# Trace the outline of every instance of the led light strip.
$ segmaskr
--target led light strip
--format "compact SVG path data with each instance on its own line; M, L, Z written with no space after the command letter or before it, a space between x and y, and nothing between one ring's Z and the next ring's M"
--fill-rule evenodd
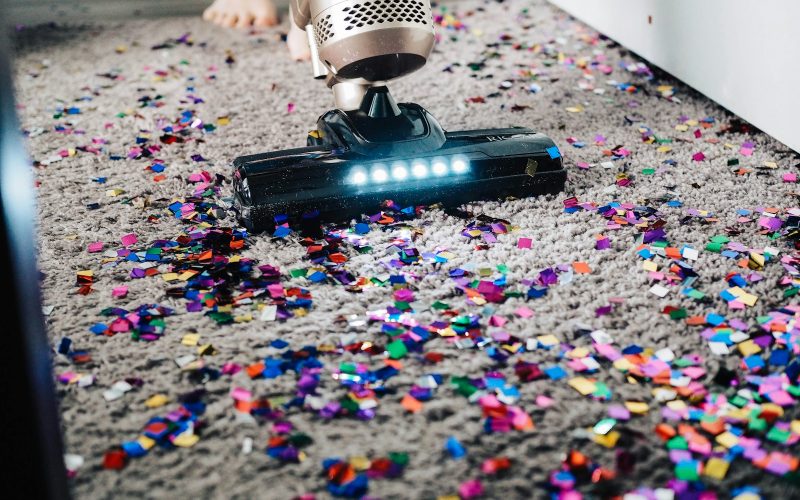
M385 163L375 163L368 169L361 166L353 167L347 179L347 183L353 185L380 184L387 183L390 179L395 181L420 180L427 178L431 175L435 177L443 177L450 173L458 175L466 174L469 170L469 162L465 157L458 156L450 158L437 157L431 160L430 164L424 160L420 159L412 161L410 167L405 161L394 161L389 168Z

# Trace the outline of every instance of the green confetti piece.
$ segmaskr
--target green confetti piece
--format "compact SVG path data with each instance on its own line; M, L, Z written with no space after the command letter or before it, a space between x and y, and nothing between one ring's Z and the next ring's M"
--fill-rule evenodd
M596 423L593 428L593 433L600 435L605 435L613 429L617 422L616 419L610 418L604 418Z
M290 275L294 278L305 277L308 271L309 270L305 268L301 268L299 269L294 269L290 270Z
M688 443L686 439L682 436L676 436L669 440L666 444L667 449L672 450L688 450Z
M689 297L698 300L705 298L705 294L704 293L700 291L695 289L691 289L687 294Z
M403 341L398 339L392 342L385 347L391 359L399 359L403 357L407 354L408 350Z
M289 437L288 441L296 447L301 448L310 445L313 441L311 437L306 434L302 433L295 433Z
M451 385L453 385L458 393L465 397L469 397L473 394L479 389L472 385L467 377L451 377Z
M395 301L395 304L394 302L396 308L402 311L407 311L411 309L409 302L401 301Z
M348 397L344 397L339 400L339 402L342 408L348 412L353 413L357 412L359 409L358 403L352 399Z
M711 242L715 243L719 243L722 244L730 242L729 238L723 235L716 235L711 238Z
M748 400L740 395L737 395L732 398L731 398L729 402L735 406L739 408L743 408L748 402Z
M708 251L716 253L721 253L722 248L722 244L720 243L708 243L705 248Z
M759 418L755 418L749 420L748 426L748 430L762 432L766 430L768 423L763 419Z
M678 463L675 468L675 474L678 479L686 481L695 481L699 479L699 476L695 462L691 461L687 463Z
M684 319L688 316L687 312L685 308L681 308L674 310L670 311L669 315L671 319L676 320Z
M340 363L339 368L340 371L344 373L350 374L354 374L356 371L356 365L353 363Z
M786 443L791 436L791 432L787 430L782 430L776 427L772 427L767 434L766 437L768 440L781 443Z
M388 452L388 458L394 463L402 466L406 466L409 461L409 457L408 453L404 452Z
M445 303L440 301L435 301L431 306L432 309L441 310L449 310L450 306L449 305Z
M644 175L651 175L655 174L655 169L653 168L644 168L641 173Z

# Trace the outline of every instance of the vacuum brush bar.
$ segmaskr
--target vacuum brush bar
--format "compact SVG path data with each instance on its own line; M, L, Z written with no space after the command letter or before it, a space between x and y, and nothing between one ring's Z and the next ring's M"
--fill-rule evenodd
M549 137L524 128L506 128L445 133L445 143L439 149L428 154L374 158L326 146L315 146L240 157L234 161L234 204L243 223L253 232L273 228L275 215L295 217L317 211L322 220L336 222L377 212L383 200L391 200L402 206L441 204L449 208L471 201L527 197L558 192L563 189L566 175L558 149Z

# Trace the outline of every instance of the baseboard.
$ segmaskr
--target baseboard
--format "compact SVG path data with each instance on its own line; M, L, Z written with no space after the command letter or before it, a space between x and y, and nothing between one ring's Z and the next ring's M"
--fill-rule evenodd
M210 2L201 0L64 0L57 1L46 0L10 0L5 3L9 15L7 21L14 25L33 25L54 22L97 21L125 20L141 18L156 18L170 16L199 15Z

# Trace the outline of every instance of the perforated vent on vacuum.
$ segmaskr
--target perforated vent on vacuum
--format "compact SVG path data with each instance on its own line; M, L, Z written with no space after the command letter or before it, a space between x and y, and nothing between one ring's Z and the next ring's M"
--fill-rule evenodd
M331 16L332 15L328 14L316 22L314 29L317 45L320 46L327 40L335 35L332 29L332 25L330 21Z
M347 24L346 30L378 24L396 22L409 22L425 25L429 24L429 16L424 8L424 2L413 0L371 0L343 8L343 12L347 15L343 19Z

